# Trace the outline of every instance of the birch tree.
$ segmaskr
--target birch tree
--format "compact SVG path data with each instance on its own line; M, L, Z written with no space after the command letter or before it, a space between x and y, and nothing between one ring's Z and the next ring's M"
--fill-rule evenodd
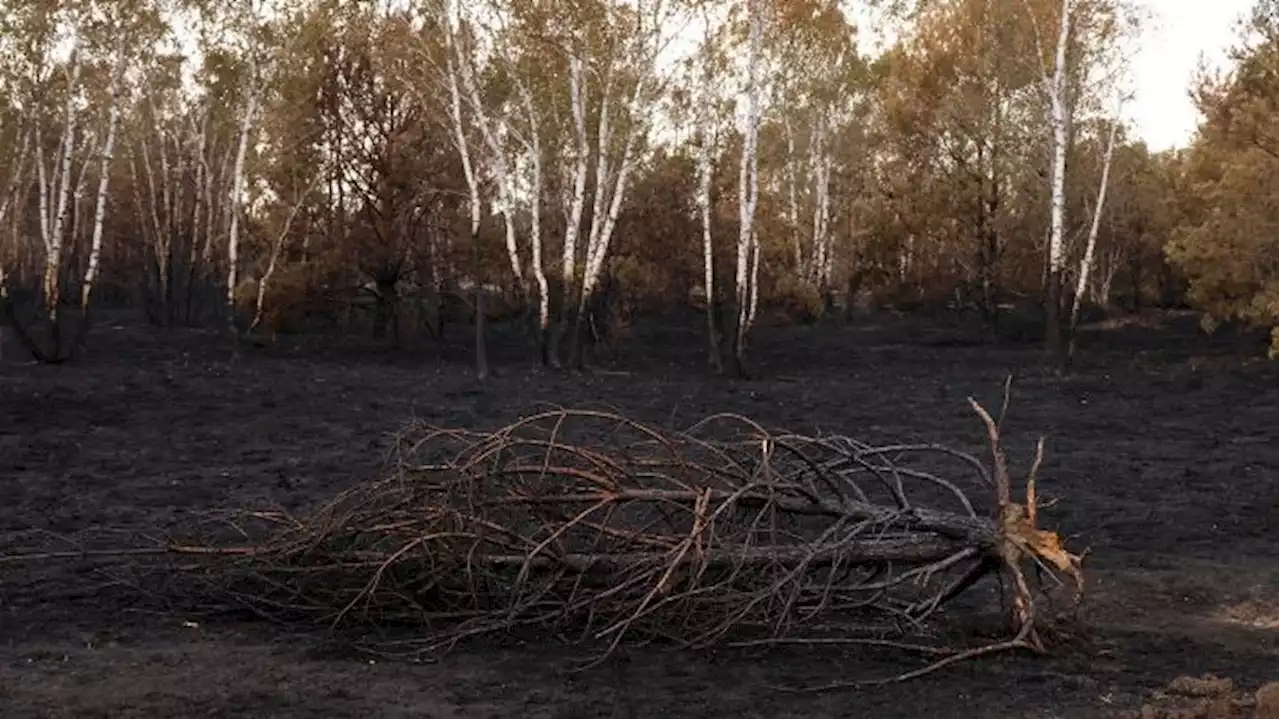
M529 282L525 277L517 235L519 195L525 195L529 219L529 267L533 289L537 292L536 328L540 357L544 363L549 362L548 347L550 327L550 290L544 265L542 227L543 163L542 122L531 88L542 68L537 66L527 70L519 55L520 38L517 29L506 20L507 9L496 5L490 8L498 26L490 53L493 57L492 64L511 87L513 97L490 113L483 103L476 78L478 73L470 64L475 61L476 51L457 53L472 111L489 152L490 162L498 186L503 215L507 253L513 276L528 297ZM518 167L522 158L530 173L521 188ZM520 150L515 158L509 157L506 138L513 139Z
M1091 272L1093 268L1099 229L1106 201L1117 135L1120 124L1120 114L1125 101L1121 98L1117 103L1116 116L1111 120L1102 161L1102 167L1097 194L1084 250L1080 259L1067 328L1068 334L1068 342L1067 355L1069 359L1074 353L1077 341L1077 332L1082 304L1090 285Z
M709 346L709 362L717 373L723 373L723 363L720 347L720 333L717 317L717 289L715 279L715 257L712 233L712 201L713 157L715 153L715 114L716 98L713 92L713 84L715 61L715 43L710 14L704 6L702 10L703 27L702 42L697 61L698 92L696 101L697 133L697 161L698 183L697 197L702 233L703 283L706 305L705 312Z
M45 258L42 285L43 308L54 338L54 357L60 344L61 333L60 322L60 295L65 227L72 180L72 167L79 120L78 94L80 90L81 57L78 39L74 39L69 58L63 72L65 80L65 93L61 135L54 163L46 163L41 132L36 130L36 161L40 214L40 231L44 242Z
M0 99L7 101L0 105L0 151L8 160L7 172L0 175L0 216L0 228L20 201L18 197L19 189L24 186L24 180L31 144L32 124L30 118L17 107L17 87L20 80L15 76L18 69L9 64L0 64ZM0 244L0 287L4 286L4 269L7 258L3 252L4 244Z
M590 228L570 350L570 362L581 367L584 360L581 348L584 315L597 293L619 214L642 148L648 144L654 104L665 88L666 79L657 65L658 57L674 36L675 5L662 0L648 0L633 7L607 5L607 12L614 26L630 30L630 36L622 41L625 51L622 58L610 56L605 61L605 83L598 106L595 184ZM611 158L610 148L621 143L621 157ZM610 91L616 87L620 91L616 97ZM621 130L616 142L613 133Z
M1067 92L1067 51L1070 38L1073 0L1061 0L1061 4L1052 69L1043 75L1048 111L1048 118L1052 135L1050 177L1050 220L1047 259L1046 332L1046 352L1055 360L1063 356L1061 315L1062 307L1063 271L1065 267L1064 236L1066 221L1066 159L1070 116Z
M82 345L89 325L91 299L102 261L109 183L125 94L132 81L129 76L148 45L163 30L153 6L143 0L123 0L105 7L94 3L66 3L31 5L21 27L29 33L25 66L27 91L21 154L12 178L12 191L0 200L0 211L27 214L22 178L30 142L36 199L35 221L43 252L40 282L41 321L29 327L12 311L9 318L37 359L52 362L68 361ZM64 288L78 288L80 313L77 330L67 333L64 320ZM54 97L60 106L56 113L41 114L41 95ZM97 172L96 191L89 198L84 191L95 168ZM54 129L58 139L50 157L46 129ZM76 278L74 261L78 259L83 269Z
M460 75L463 71L458 60L455 10L442 3L438 19L443 30L445 61L445 80L449 95L449 113L455 146L460 158L469 194L470 242L474 279L473 294L475 334L475 363L477 378L486 379L489 373L485 324L484 293L480 270L480 234L482 215L482 202L478 178L472 159L472 155L463 118L463 104Z
M743 143L740 163L738 189L739 211L739 233L736 248L735 283L735 302L736 316L732 341L732 359L735 373L740 376L746 376L745 359L748 336L758 303L759 259L759 244L754 232L754 221L759 194L757 149L759 128L760 96L758 76L763 28L763 18L759 0L747 0L748 51L746 61L745 110L743 124Z
M585 64L581 51L570 48L568 52L568 91L574 147L571 169L561 174L567 175L565 185L569 194L562 201L565 212L565 232L562 244L561 269L562 296L556 324L552 331L548 353L553 366L560 367L560 342L572 318L571 312L577 287L577 265L578 245L586 199L587 178L591 154L586 127Z
M229 217L227 239L227 262L225 286L225 299L229 330L233 337L238 334L236 319L236 291L238 283L240 260L240 230L243 214L243 206L246 183L246 160L260 103L260 83L258 62L251 51L248 67L244 104L241 113L237 144L227 204Z
M107 113L107 130L100 150L98 186L96 192L92 236L88 258L81 285L80 303L82 314L80 331L75 344L81 346L88 331L91 294L98 276L102 253L103 231L107 203L109 183L124 90L125 66L126 57L122 45L115 55Z
M81 199L93 148L96 144L94 131L81 132L87 94L82 82L86 57L92 62L92 35L87 8L71 5L51 8L43 20L55 30L40 43L39 57L34 66L36 86L47 86L55 73L61 76L61 103L59 140L53 158L46 157L44 135L39 124L34 128L35 168L38 199L39 229L44 251L41 291L43 322L49 333L20 331L36 359L58 363L69 358L62 313L62 289L66 278L64 265L69 245L75 245L78 212L73 211ZM53 59L53 38L63 39L68 45L68 55L63 63ZM74 173L77 157L81 160L80 172Z
M551 152L553 167L537 169L556 174L565 229L561 250L559 277L561 290L546 353L553 367L565 361L579 367L585 360L582 349L586 317L597 301L613 235L636 167L648 147L653 108L663 93L667 78L657 63L658 56L680 29L671 24L680 6L667 0L647 0L633 4L604 0L575 7L568 13L561 4L525 2L512 5L522 27L521 34L531 38L527 51L531 57L540 46L546 78L559 76L560 88L553 92L548 124L566 128L568 149ZM567 357L562 357L562 340L569 334Z
M212 45L204 51L218 53L233 67L234 87L228 93L233 99L234 139L226 144L228 172L219 174L227 180L223 183L226 246L223 302L227 329L235 339L240 336L240 320L237 297L246 263L243 244L249 209L246 202L262 188L261 168L251 168L250 161L262 162L259 145L269 145L271 139L265 135L264 117L267 111L280 97L280 85L290 81L288 60L292 51L285 38L293 37L298 43L298 27L306 16L294 3L265 0L237 0L228 8L203 8L202 27ZM316 168L311 168L307 177L317 174Z
M550 364L549 347L551 326L550 307L550 289L545 267L542 228L542 218L544 185L542 120L531 91L532 79L525 77L521 67L508 52L501 54L507 73L515 87L518 105L524 117L524 132L514 132L525 149L530 175L527 189L530 223L530 247L531 269L538 296L537 321L537 333L540 359L543 364ZM515 38L506 37L503 44L508 46ZM504 27L504 34L509 34L513 31L508 27Z
M1072 140L1075 117L1089 103L1098 104L1099 97L1112 92L1126 64L1119 49L1125 34L1138 26L1142 15L1121 0L1062 0L1058 8L1056 40L1051 62L1041 62L1040 77L1050 134L1050 194L1045 281L1046 350L1050 359L1063 371L1069 358L1069 347L1064 333L1070 331L1071 311L1066 302L1075 295L1065 287L1068 244L1066 235L1068 228L1066 164ZM1029 0L1025 0L1030 14L1037 55L1044 60L1043 35ZM1073 57L1077 65L1069 65Z
M778 114L785 141L785 155L781 162L785 200L785 221L790 237L790 252L797 281L825 295L831 290L835 246L831 234L832 209L830 192L837 148L832 141L841 125L851 120L851 109L859 101L860 89L855 82L861 62L853 42L854 32L838 3L821 0L792 0L776 8L776 18L765 33L762 64L772 112Z
M135 209L138 213L143 236L154 261L148 272L149 308L152 320L158 324L167 325L173 320L174 286L174 262L183 218L179 216L182 193L180 173L185 154L176 125L176 117L183 112L178 96L178 86L181 82L179 66L173 62L157 62L147 76L147 96L138 103L133 146L128 160L133 187Z

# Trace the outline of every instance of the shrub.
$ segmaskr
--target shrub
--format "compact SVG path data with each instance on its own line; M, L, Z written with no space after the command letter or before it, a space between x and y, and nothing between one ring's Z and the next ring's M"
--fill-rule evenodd
M782 275L776 282L770 303L776 311L777 318L799 324L814 324L822 318L826 309L826 302L818 288L808 281L792 275Z

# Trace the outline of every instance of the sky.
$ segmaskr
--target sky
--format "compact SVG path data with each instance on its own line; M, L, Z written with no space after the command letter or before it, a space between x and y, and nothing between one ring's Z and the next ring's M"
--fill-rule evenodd
M1226 62L1226 52L1236 41L1236 21L1247 14L1254 0L1136 0L1153 15L1143 34L1133 61L1134 97L1124 113L1132 123L1136 134L1154 150L1187 145L1200 118L1188 93L1202 55L1212 67L1223 68Z
M1188 93L1202 58L1212 67L1220 69L1226 66L1226 52L1237 40L1237 23L1248 14L1255 0L1132 0L1149 15L1132 54L1131 77L1133 96L1125 106L1123 114L1137 138L1145 141L1151 150L1161 150L1189 145L1199 120L1199 115ZM844 4L859 24L866 23L888 33L872 32L869 46L862 48L864 52L881 45L884 38L895 35L894 30L883 23L884 19L858 0L847 0ZM672 48L677 54L689 48ZM699 28L684 28L691 34Z

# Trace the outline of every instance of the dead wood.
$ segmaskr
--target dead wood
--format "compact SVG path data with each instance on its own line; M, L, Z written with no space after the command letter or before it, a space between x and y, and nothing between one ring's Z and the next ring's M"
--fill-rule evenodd
M1070 578L1081 592L1080 559L1064 550L1057 535L1036 527L1034 476L1027 484L1027 505L1014 503L997 420L971 400L987 431L993 459L991 469L970 455L933 444L872 445L844 436L811 437L769 430L739 415L716 415L683 432L649 425L609 412L562 410L544 412L490 433L412 426L400 433L384 477L355 487L304 517L279 511L232 512L219 521L241 539L221 542L207 534L168 543L164 550L183 557L181 592L195 604L238 607L281 622L321 625L353 635L358 646L383 654L419 657L444 650L469 637L532 629L601 644L600 659L624 642L662 640L699 648L726 641L748 643L823 641L814 627L838 624L844 640L927 652L935 662L895 679L911 678L963 659L1014 648L1040 650L1038 598L1025 566ZM1007 640L970 647L948 645L940 611L990 576L999 578L1011 626ZM411 639L373 639L392 626L411 627Z

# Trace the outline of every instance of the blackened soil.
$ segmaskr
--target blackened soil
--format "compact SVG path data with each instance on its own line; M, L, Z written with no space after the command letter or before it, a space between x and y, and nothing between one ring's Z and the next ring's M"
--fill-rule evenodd
M1043 658L1011 653L958 665L917 681L878 689L795 695L776 688L895 673L903 666L893 654L831 648L696 653L659 649L628 650L598 668L570 676L563 671L578 656L562 645L461 648L434 664L395 663L321 653L303 639L262 623L200 622L142 607L83 560L0 563L0 717L806 717L1093 717L1141 706L1144 695L1180 674L1217 673L1251 687L1275 676L1277 656L1277 376L1275 364L1249 360L1236 341L1201 337L1190 319L1165 316L1138 328L1096 329L1085 338L1083 364L1067 379L1042 372L1038 347L954 342L956 330L918 320L878 316L845 326L764 330L753 347L760 379L732 383L709 375L696 329L653 331L629 338L591 374L559 374L536 370L517 344L494 348L500 376L482 385L470 377L464 356L444 363L431 354L357 347L244 349L237 359L213 335L106 322L94 330L91 356L66 367L0 364L0 555L35 546L56 547L51 535L95 536L102 543L177 524L205 509L275 503L302 509L378 472L391 432L412 417L449 425L487 429L546 406L608 405L644 420L685 425L711 412L732 411L799 432L834 431L873 440L930 440L982 453L982 431L964 400L968 394L998 405L1002 380L1012 370L1018 377L1006 431L1009 454L1023 468L1040 433L1050 438L1041 491L1061 500L1046 517L1078 548L1089 547L1088 634Z

